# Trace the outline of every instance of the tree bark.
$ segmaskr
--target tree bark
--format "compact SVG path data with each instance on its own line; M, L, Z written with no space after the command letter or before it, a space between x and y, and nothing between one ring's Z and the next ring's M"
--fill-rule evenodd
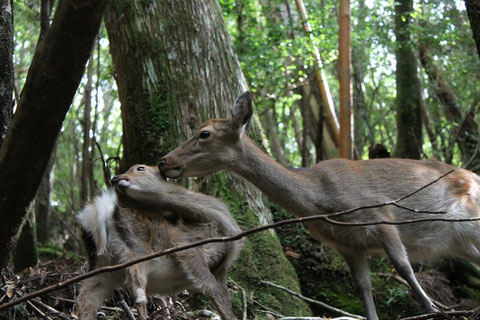
M397 125L397 141L394 156L404 158L420 159L422 147L422 127L421 108L420 83L417 74L417 64L415 55L411 43L409 27L410 29L411 14L413 10L413 0L400 0L395 6L395 22L396 48L395 52L397 61L396 66L396 80L397 94L396 101L397 115L396 119Z
M55 160L55 155L56 145L48 164L35 197L34 207L35 217L36 231L37 241L41 243L46 243L48 239L48 226L50 207L50 201L52 178L52 171L54 166Z
M466 7L470 22L472 31L473 33L473 37L475 41L477 49L477 53L480 59L480 0L465 0Z
M217 0L194 1L186 0L173 0L155 1L109 0L106 18L106 24L111 46L111 52L115 67L124 125L122 170L137 162L155 163L166 153L192 134L205 119L227 117L235 99L247 88L230 39ZM278 238L272 233L264 233L248 238L238 262L234 266L232 276L240 281L245 289L261 291L259 299L264 305L277 304L283 313L308 314L308 308L305 304L293 303L290 298L264 288L256 288L254 278L266 277L298 289L298 281L294 270L283 254ZM222 173L206 178L207 183L190 183L193 189L223 197L228 203L234 216L245 229L271 221L271 214L259 191L240 177ZM262 141L257 125L248 134L257 141Z
M34 212L30 212L25 219L16 241L14 249L12 253L14 272L16 273L20 272L29 267L34 267L38 262L37 240L35 224L35 217L33 213Z
M13 52L13 0L0 0L0 147L2 144L12 116L12 111L14 103L12 97L14 90L14 75Z
M104 6L103 1L85 0L66 0L59 3L53 22L45 38L37 47L17 109L0 152L0 214L2 223L0 227L0 267L5 266L12 238L24 217L26 208L33 198L42 178L63 121L82 77L87 59L100 25Z

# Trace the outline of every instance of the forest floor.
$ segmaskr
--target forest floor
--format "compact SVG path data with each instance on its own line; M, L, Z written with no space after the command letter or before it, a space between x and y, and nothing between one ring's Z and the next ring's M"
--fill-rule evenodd
M48 286L56 284L79 275L84 272L86 265L83 260L62 256L55 259L39 263L36 268L29 268L15 275L8 267L2 272L0 283L0 304L7 302L11 299L20 297ZM62 289L46 294L10 308L5 311L0 311L0 320L47 319L76 319L77 314L74 309L74 303L78 294L79 282ZM157 296L149 297L148 307L149 319L169 319L176 320L211 319L210 315L204 317L198 313L186 312L190 309L189 302L190 295L186 292L176 296L174 300L169 301L167 308L162 308L161 298ZM116 290L114 295L107 300L97 315L97 319L128 319L126 307L136 316L136 310L132 307L133 301L127 292L120 290ZM123 299L128 304L121 304Z
M53 260L51 256L33 268L29 268L22 272L15 274L9 268L5 268L0 278L0 304L7 302L11 299L19 297L77 276L84 272L86 265L83 259L63 255ZM76 319L77 314L74 309L74 302L78 294L79 282L60 290L52 292L0 312L0 320L47 319ZM432 298L446 306L454 306L454 310L471 310L479 306L479 302L460 298L456 289L443 273L433 270L419 272L416 274L422 286ZM168 303L168 308L162 307L161 299L157 296L149 297L148 308L149 319L169 319L176 320L213 319L206 310L194 312L197 297L185 292L178 295ZM134 305L133 300L128 293L122 290L116 290L114 296L106 300L96 319L129 319L126 311L131 310L136 316L135 307L127 307ZM413 314L421 314L421 310L410 291L401 303L398 299L392 303L388 303L390 307L403 309L407 308L416 309ZM402 280L397 278L393 272L389 274L376 274L391 285L395 283L402 286ZM389 319L397 319L408 315L398 310L389 316ZM382 304L387 302L378 301L380 309ZM338 277L335 282L343 282ZM391 298L392 292L390 286L389 294ZM463 317L451 319L468 319Z

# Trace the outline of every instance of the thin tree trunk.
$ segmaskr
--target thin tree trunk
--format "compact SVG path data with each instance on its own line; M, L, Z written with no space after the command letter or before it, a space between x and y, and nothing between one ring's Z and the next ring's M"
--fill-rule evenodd
M2 145L12 116L12 111L14 104L12 97L14 90L14 75L13 52L13 0L0 0L0 146Z
M478 53L480 59L480 0L465 0L465 3L470 22L474 40L475 40L477 49L477 55Z
M410 34L410 25L411 17L410 15L413 11L413 0L400 0L395 6L395 21L396 49L395 51L397 63L396 68L396 79L397 95L396 99L397 115L397 139L394 156L404 158L420 159L423 141L422 140L421 97L420 96L420 83L417 74L417 63L411 43Z
M229 116L229 110L239 94L246 90L245 82L222 16L217 0L194 1L186 0L142 1L138 0L109 0L106 18L106 24L109 37L121 104L124 133L123 137L124 153L121 171L138 162L156 163L161 157L191 135L206 118L223 118ZM283 254L278 238L273 233L263 233L248 239L239 261L235 265L233 277L245 279L241 284L253 291L254 282L253 278L268 276L298 289L298 279L293 268ZM259 190L239 177L223 173L206 178L207 183L192 183L192 188L220 196L228 200L233 212L239 223L248 228L271 221L271 215ZM273 301L284 313L307 314L308 307L304 303L292 302L288 297L278 295L264 288L254 288L258 292L262 289L261 302L268 305ZM257 120L249 135L257 141L262 141Z
M422 97L421 103L422 113L422 117L423 123L425 127L430 140L433 152L435 156L439 156L438 147L437 136L434 129L432 125L432 121L428 107L423 98Z
M444 108L445 114L448 120L455 125L456 130L452 133L452 137L456 137L457 141L453 141L449 152L446 156L447 161L451 156L448 154L453 154L453 143L458 142L458 146L462 154L462 159L465 164L476 152L479 134L477 125L474 119L474 115L472 112L464 113L453 90L445 77L439 68L435 66L432 55L427 45L424 42L420 47L420 60L426 72L431 80L435 85L435 93L441 104ZM478 167L480 164L480 157L476 157L470 162L470 167Z
M20 100L19 105L0 151L0 216L2 223L0 227L0 267L5 266L9 255L11 240L25 215L27 206L32 201L46 168L58 134L82 76L88 56L99 28L103 12L104 1L82 0L64 0L59 3L53 22L43 41L37 47Z
M34 207L36 226L36 234L38 242L42 243L46 243L48 239L48 234L50 203L50 199L52 179L52 173L55 161L56 145L53 152L52 151L52 156L47 166L46 170L36 194L35 198Z

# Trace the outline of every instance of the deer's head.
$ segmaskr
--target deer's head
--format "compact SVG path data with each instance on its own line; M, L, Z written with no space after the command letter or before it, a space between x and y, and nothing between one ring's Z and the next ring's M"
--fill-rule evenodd
M253 114L252 107L252 100L250 92L244 92L236 101L232 109L232 117L229 119L210 119L203 123L197 130L193 136L161 159L158 166L165 176L171 178L176 178L192 176L203 176L208 175L225 168L234 161L238 153L240 146L239 142Z

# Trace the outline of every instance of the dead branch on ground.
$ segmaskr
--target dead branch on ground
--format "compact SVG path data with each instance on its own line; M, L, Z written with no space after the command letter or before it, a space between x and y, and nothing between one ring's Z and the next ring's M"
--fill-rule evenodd
M336 314L338 314L344 316L351 317L355 319L366 319L365 317L358 315L352 314L342 310L329 305L323 302L310 298L304 296L296 292L284 287L274 283L267 281L263 281L262 279L261 283L281 290L301 299L308 302L309 303L317 305Z

